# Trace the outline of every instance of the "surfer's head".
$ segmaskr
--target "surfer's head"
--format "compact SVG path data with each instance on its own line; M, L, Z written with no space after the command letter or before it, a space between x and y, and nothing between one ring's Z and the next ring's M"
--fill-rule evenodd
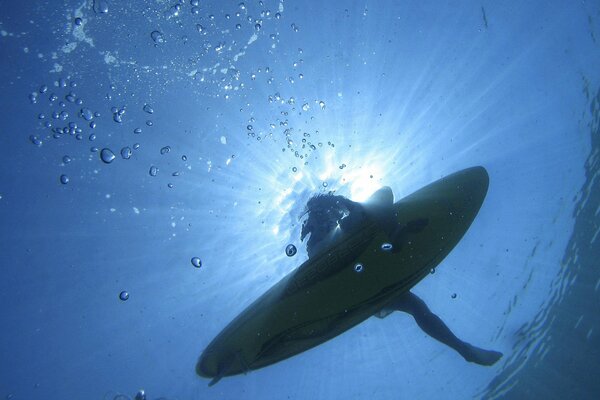
M346 218L356 209L357 203L353 202L345 197L329 193L315 195L309 199L302 217L306 215L307 217L302 226L301 239L302 241L310 232L310 236L307 243L307 250L309 254L314 253L314 249L325 239L333 236L335 230L340 228L341 221Z

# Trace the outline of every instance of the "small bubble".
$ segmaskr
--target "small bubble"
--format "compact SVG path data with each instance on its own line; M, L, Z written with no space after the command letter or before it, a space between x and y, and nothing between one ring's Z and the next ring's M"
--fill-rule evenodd
M292 167L292 170L294 173L297 172L297 167Z
M193 6L199 6L199 0L190 0L190 5Z
M191 8L191 13L195 15L199 14L200 10L200 8L195 6Z
M319 101L319 105L322 110L325 109L325 102L323 101Z
M129 293L126 291L121 291L119 295L119 299L122 301L127 301L129 298Z
M252 131L253 130L253 126L251 125L247 125L247 130Z
M392 250L393 249L393 245L390 243L384 243L381 245L381 249L384 251L388 251L388 252Z
M202 266L202 262L200 258L198 257L193 257L191 260L192 265L197 268L200 268Z
M153 177L157 175L159 170L158 169L156 166L151 166L149 170L149 172L150 176L154 176Z
M355 264L354 268L355 272L359 273L363 271L364 269L363 265L360 263L356 263L358 264Z
M146 123L147 126L153 126L153 122L151 120L147 120Z
M169 153L171 149L170 146L166 146L160 149L160 154L163 155Z
M323 182L322 185L325 189L328 185L327 182Z
M70 181L69 180L68 176L63 174L63 175L60 176L60 180L61 184L66 184Z
M457 296L456 292L455 294L454 292L451 296L452 299L455 299Z
M431 268L430 270L430 274L435 274L436 271L435 268Z
M122 158L125 159L130 159L131 155L132 155L132 151L130 147L123 147L120 152Z
M294 256L297 252L297 248L292 244L288 244L285 249L285 252L288 257L290 257Z
M121 114L117 113L114 113L113 116L113 120L118 123L121 123L122 122L122 118Z
M153 114L154 111L152 106L149 104L145 104L143 107L143 111L149 114Z
M74 21L75 25L79 26L82 25L82 21L83 22L81 18L78 17L77 19L76 17Z
M91 121L89 125L91 127L89 128L95 129L97 125L98 124L94 121Z
M39 147L40 146L42 145L42 141L36 136L34 135L30 135L29 138L30 142Z
M156 30L151 32L151 35L150 35L155 44L156 46L165 42L163 35L160 31L159 31Z
M184 161L187 161L187 156L186 155L182 155L181 159Z
M135 150L139 149L140 145L139 143L135 143L133 146L134 151Z
M306 112L307 111L308 111L310 107L308 103L304 103L302 106L302 110Z
M68 155L64 155L66 156L63 156L62 160L64 164L67 164L71 162L72 161L71 157L68 156Z
M88 138L90 140L88 141L92 141L96 140L96 135L94 134L90 134Z
M109 149L107 148L103 148L100 153L100 157L103 162L107 164L113 162L116 157L114 153Z
M140 128L135 128L133 132L135 134L140 134L142 133L142 129Z
M257 23L255 25L255 29L256 31L260 31L261 27L261 24Z

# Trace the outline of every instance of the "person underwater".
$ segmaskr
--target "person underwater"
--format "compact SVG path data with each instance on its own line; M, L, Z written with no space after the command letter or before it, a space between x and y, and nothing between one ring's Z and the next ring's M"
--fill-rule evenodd
M429 223L426 218L415 219L403 225L398 224L394 218L392 189L384 187L375 192L365 203L354 202L345 197L331 193L315 195L309 199L301 218L306 217L301 228L301 241L307 239L306 246L309 260L327 251L337 244L349 233L361 227L368 220L367 215L382 225L389 234L391 242L387 244L392 252L399 252L404 244L406 236L410 233L418 233ZM432 312L423 300L409 290L389 300L374 316L383 319L396 310L410 314L422 330L431 337L455 350L467 361L486 366L494 365L502 356L501 352L479 348L458 338L438 316Z

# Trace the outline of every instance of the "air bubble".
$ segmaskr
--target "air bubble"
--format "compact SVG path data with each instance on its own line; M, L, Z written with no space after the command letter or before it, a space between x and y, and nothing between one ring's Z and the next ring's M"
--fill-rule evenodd
M199 268L202 266L202 262L200 258L198 257L194 257L191 259L191 263L194 267Z
M39 147L40 146L42 145L42 141L36 136L34 135L30 135L29 138L30 142Z
M141 128L138 128L134 129L133 133L136 134L140 134L142 133L142 129Z
M60 176L60 181L62 185L63 183L63 185L68 183L69 181L69 180L68 176L63 174L63 175Z
M121 291L119 295L119 299L122 301L127 301L129 298L129 293L126 291Z
M288 244L285 249L285 252L288 257L290 257L294 256L297 252L297 248L292 244Z
M356 263L354 267L354 271L358 273L363 272L364 268L364 266L360 263Z
M100 157L103 162L107 164L113 162L116 157L114 153L109 149L107 148L103 148L100 153Z
M80 111L80 116L87 121L91 121L93 118L93 112L88 108L82 108Z
M143 111L144 111L149 114L153 114L154 111L152 106L149 104L145 104L143 107Z
M103 14L108 13L108 5L106 1L104 0L94 0L94 4L93 7L94 11L98 14Z
M170 146L166 146L162 148L161 147L160 154L163 155L169 153L171 149Z
M319 105L322 110L326 109L325 108L325 102L323 101L319 101Z
M149 172L150 176L154 176L153 177L157 175L159 170L158 169L156 166L151 166L149 170Z
M66 156L63 156L62 160L64 164L67 164L71 162L72 161L71 157L68 156L68 155L64 155Z
M130 147L123 147L120 152L122 158L125 159L130 159L131 155L132 155L132 151Z
M388 252L392 250L393 249L393 245L390 243L384 243L381 245L381 249Z
M156 46L165 42L163 35L160 31L159 31L156 30L151 32L151 35L150 35L155 44Z

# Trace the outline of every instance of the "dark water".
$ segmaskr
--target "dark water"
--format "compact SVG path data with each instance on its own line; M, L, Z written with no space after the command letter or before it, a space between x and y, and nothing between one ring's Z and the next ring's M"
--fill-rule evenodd
M131 399L143 387L149 399L199 399L596 398L600 393L599 315L600 193L598 186L600 155L600 5L593 2L290 1L143 1L0 2L0 104L3 115L0 126L0 308L0 396L9 399ZM332 190L360 202L381 186L390 186L398 199L443 176L475 164L487 168L491 189L478 216L462 241L437 269L414 289L460 338L483 347L503 351L504 357L494 367L477 367L425 335L408 315L396 313L382 320L373 318L323 345L271 367L223 380L211 388L193 370L198 357L210 340L248 304L307 258L299 220L309 195ZM288 243L297 246L294 256L285 254Z

